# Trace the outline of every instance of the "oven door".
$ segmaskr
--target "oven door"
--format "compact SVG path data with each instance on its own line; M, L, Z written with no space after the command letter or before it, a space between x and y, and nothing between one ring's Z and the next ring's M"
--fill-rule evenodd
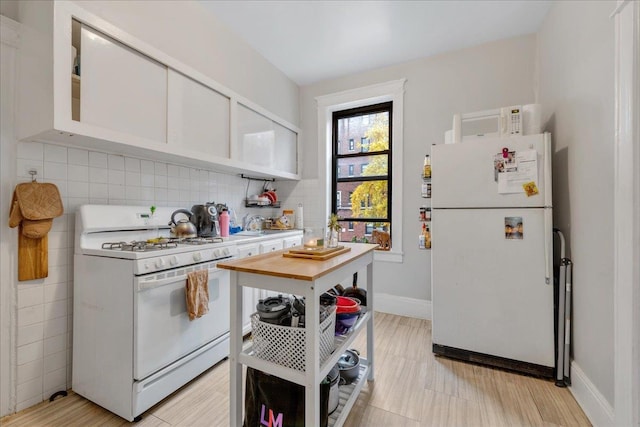
M193 266L142 276L136 278L134 313L135 322L134 329L134 379L141 380L153 373L185 356L229 331L230 289L230 274L228 270L217 269L214 261ZM187 276L189 272L208 268L209 313L190 322L187 312L185 290Z

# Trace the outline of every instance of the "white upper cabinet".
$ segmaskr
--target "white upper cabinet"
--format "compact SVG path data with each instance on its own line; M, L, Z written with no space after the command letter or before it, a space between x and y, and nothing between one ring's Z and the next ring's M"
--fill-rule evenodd
M230 158L230 98L174 70L169 70L169 140L172 145L223 158Z
M201 73L70 1L20 2L21 32L19 66L18 139L56 142L135 156L141 156L224 172L280 179L300 180L298 168L299 129Z
M167 67L82 24L81 33L80 122L110 129L127 134L163 143L167 142Z
M276 170L282 173L296 175L297 171L298 133L292 125L288 127L273 120L266 115L238 102L237 113L237 138L235 144L236 151L234 157L243 162L260 167Z

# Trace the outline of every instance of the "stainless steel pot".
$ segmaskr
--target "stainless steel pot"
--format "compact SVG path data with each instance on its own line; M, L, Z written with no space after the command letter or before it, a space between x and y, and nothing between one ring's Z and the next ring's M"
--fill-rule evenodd
M349 349L342 354L337 363L339 370L341 378L344 379L346 384L350 384L358 378L359 374L359 367L360 363L359 352L354 349Z
M329 373L327 377L327 381L329 382L330 386L328 405L328 413L330 414L334 412L338 408L339 404L339 393L340 373L337 363Z
M191 212L185 209L181 209L174 211L171 217L171 220L168 225L172 226L171 230L171 234L173 237L184 238L193 238L197 237L197 229L195 225L191 222L192 214ZM187 219L180 219L176 223L175 216L181 213L187 216Z

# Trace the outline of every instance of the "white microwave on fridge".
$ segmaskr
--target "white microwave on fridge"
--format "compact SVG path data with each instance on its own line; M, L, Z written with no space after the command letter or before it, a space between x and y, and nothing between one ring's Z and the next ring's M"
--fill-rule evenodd
M452 132L445 134L445 142L455 143L478 138L489 137L506 137L517 136L541 133L540 120L540 104L529 104L522 106L518 105L483 111L454 115Z

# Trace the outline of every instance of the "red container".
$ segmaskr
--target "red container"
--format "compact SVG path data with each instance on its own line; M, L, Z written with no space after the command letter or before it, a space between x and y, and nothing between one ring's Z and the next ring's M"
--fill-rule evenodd
M337 303L336 312L337 314L346 313L355 313L360 312L360 303L354 299L349 297L337 296Z

